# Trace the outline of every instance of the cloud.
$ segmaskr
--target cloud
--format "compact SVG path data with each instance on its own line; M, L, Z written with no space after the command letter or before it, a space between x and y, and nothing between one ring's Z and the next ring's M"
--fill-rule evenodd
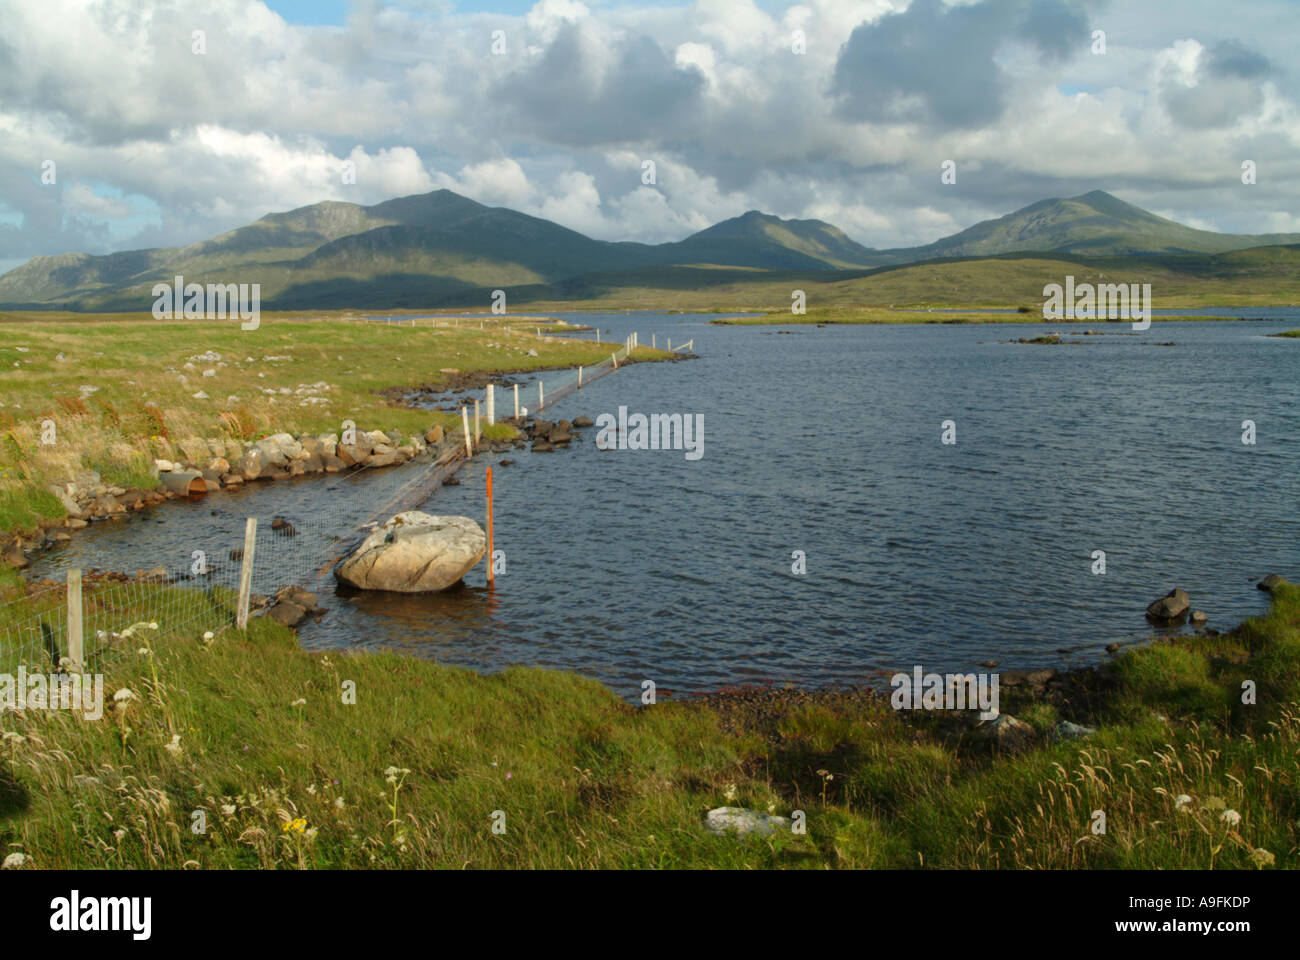
M690 4L541 2L519 15L461 11L451 3L358 2L342 27L292 26L257 0L115 0L111 3L0 1L0 260L80 250L94 252L195 242L275 212L328 199L367 204L441 187L557 221L603 239L672 240L749 209L832 221L866 246L920 244L1040 198L1106 188L1138 203L1225 229L1257 231L1288 220L1275 211L1300 208L1300 77L1288 70L1287 1L1254 0L1259 16L1225 21L1218 0L1164 0L1112 5L1066 0L808 0L779 9L755 0L696 0ZM1242 158L1259 163L1260 183L1246 191L1238 181ZM1106 56L1089 52L1094 24L1109 34ZM958 186L940 185L939 164L957 161ZM39 182L45 159L58 161L58 184ZM640 183L644 160L656 162L657 184ZM506 31L506 54L492 53L492 31ZM193 30L204 30L206 54L192 52ZM795 28L806 36L806 54L790 47ZM347 160L356 168L355 184L341 177Z

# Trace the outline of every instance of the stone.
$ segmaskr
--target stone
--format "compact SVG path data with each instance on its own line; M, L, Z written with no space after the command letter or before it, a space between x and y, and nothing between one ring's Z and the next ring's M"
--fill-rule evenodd
M1175 588L1163 597L1150 604L1146 613L1148 618L1158 623L1168 623L1176 620L1186 614L1190 606L1190 599L1187 593L1179 588Z
M1096 729L1068 721L1061 721L1054 729L1053 734L1054 738L1071 740L1084 739L1096 733Z
M594 421L590 418L584 415L580 415L573 420L572 426L576 428L584 428L594 426Z
M1017 750L1028 746L1034 740L1034 731L1029 725L1006 713L1001 713L996 717L982 722L975 728L973 735L976 740L992 744L1003 750Z
M9 567L15 569L24 569L30 564L21 547L16 544L10 544L0 552L0 562Z
M745 836L755 835L762 836L771 835L779 831L789 831L791 821L787 818L738 807L720 807L708 811L705 818L705 826L710 832L720 835Z
M407 511L396 515L370 533L362 543L336 570L336 578L358 589L411 593L437 592L455 584L482 559L486 552L486 535L478 523L469 517L432 515L418 511Z
M1197 625L1204 625L1208 620L1208 616L1204 611L1196 610L1191 613L1190 618L1190 622Z
M1277 574L1270 574L1257 584L1257 588L1271 594L1278 585L1289 585L1288 580Z
M439 424L431 427L425 432L424 437L425 441L430 444L440 443L444 437L444 429Z

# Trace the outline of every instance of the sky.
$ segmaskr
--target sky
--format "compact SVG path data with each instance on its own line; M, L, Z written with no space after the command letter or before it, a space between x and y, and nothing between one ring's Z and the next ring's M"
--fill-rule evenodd
M696 0L689 2L541 0L0 0L0 272L39 255L109 252L197 242L273 213L329 199L366 204L441 188L550 219L602 240L671 241L748 210L829 221L867 247L924 244L1041 199L1101 190L1191 226L1233 232L1300 232L1300 81L1292 49L1300 30L1300 4L1292 0L960 0ZM941 182L944 161L955 163L956 183ZM1255 163L1256 183L1242 183L1244 161Z

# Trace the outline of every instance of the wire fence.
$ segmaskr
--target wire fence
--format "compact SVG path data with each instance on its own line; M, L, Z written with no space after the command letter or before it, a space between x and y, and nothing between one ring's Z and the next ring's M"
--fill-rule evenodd
M270 606L280 588L293 585L316 593L335 564L362 540L381 518L419 506L476 450L487 422L516 415L514 391L490 389L489 417L463 409L466 431L455 433L425 471L420 471L391 492L365 523L356 523L356 514L322 508L305 517L257 517L242 530L230 529L222 538L227 542L200 544L175 567L159 566L132 577L118 572L68 570L66 582L43 581L27 585L22 596L0 601L0 674L13 675L21 666L29 673L98 672L127 653L168 640L190 639L242 626L252 614ZM634 334L599 364L548 373L518 399L518 417L530 416L619 368L637 343Z

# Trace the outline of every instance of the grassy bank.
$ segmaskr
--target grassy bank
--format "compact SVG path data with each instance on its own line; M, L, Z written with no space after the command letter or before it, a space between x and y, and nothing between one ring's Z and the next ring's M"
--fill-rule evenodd
M1099 728L1087 740L1055 742L1043 736L1024 754L988 753L954 736L951 725L928 715L915 722L869 692L806 694L788 692L632 707L595 682L565 673L515 668L490 677L391 654L303 653L289 632L259 620L246 635L228 629L209 641L159 631L108 668L107 695L126 690L101 721L36 710L0 716L0 852L24 854L26 867L311 868L340 867L731 867L1282 868L1300 865L1300 675L1300 587L1279 587L1269 613L1222 636L1192 637L1130 650L1094 674L1079 677L1054 698L1004 693L1002 707L1044 732L1063 717ZM704 811L724 804L807 817L807 833L742 839L710 835L701 826ZM1255 683L1257 705L1241 704L1245 680ZM1095 810L1105 812L1106 833L1094 835Z
M609 357L609 344L549 336L532 320L486 317L458 327L409 327L363 322L338 315L264 314L259 330L243 331L235 321L156 321L151 315L0 314L0 532L30 531L42 521L63 517L66 511L48 488L92 469L106 483L126 488L152 489L157 483L153 460L200 460L210 456L204 437L246 442L273 432L339 432L345 419L364 429L417 433L438 422L451 431L460 425L457 415L408 408L378 393L385 388L444 384L460 374L510 372L593 364ZM641 359L667 356L644 348L636 352ZM510 434L512 429L500 424L488 436ZM54 425L46 443L45 423Z

